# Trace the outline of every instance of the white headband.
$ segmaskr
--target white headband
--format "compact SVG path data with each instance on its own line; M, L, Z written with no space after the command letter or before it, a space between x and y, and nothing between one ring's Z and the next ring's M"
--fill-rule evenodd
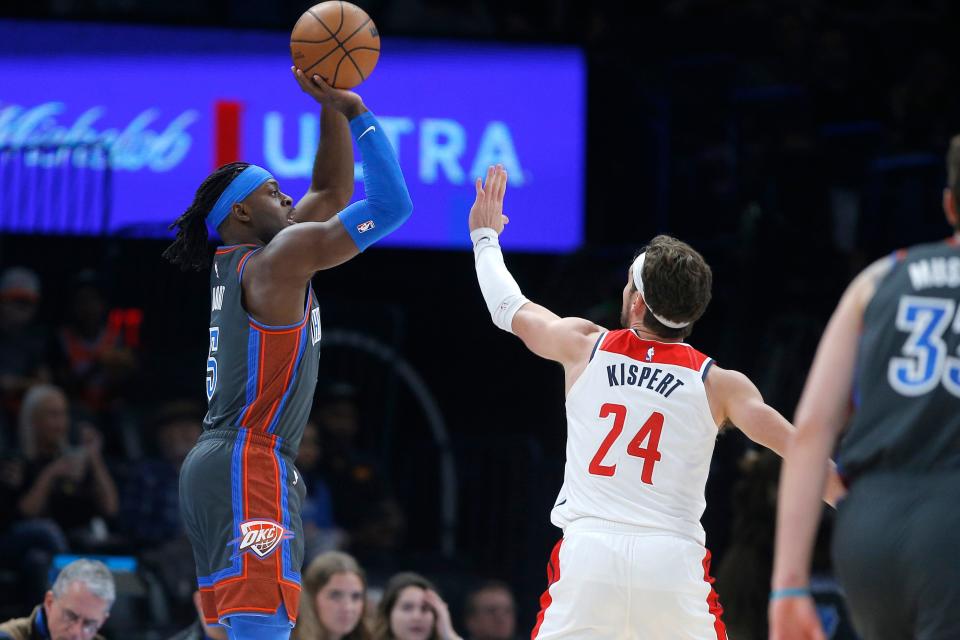
M651 308L644 292L644 285L642 277L642 272L645 259L645 252L642 252L636 259L632 267L632 275L635 286L640 293L644 298L648 311L661 323L667 327L673 329L680 329L690 325L691 321L681 322L677 322L671 321L659 315Z

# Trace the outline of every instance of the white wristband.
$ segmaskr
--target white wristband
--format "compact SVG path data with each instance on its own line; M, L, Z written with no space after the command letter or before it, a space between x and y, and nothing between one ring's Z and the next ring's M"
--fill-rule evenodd
M478 228L470 233L474 245L475 266L480 287L489 312L494 323L497 327L512 333L512 320L516 313L528 300L522 293L518 285L505 266L496 231L491 228Z

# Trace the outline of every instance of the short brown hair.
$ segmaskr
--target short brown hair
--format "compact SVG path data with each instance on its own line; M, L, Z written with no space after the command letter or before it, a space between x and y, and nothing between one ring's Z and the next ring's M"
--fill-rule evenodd
M948 151L946 157L947 181L947 188L952 192L952 196L956 207L960 212L960 135L955 135L950 142ZM955 222L956 229L960 232L960 215Z
M646 313L642 321L645 327L657 335L667 339L683 339L691 334L694 322L700 318L705 311L711 298L712 280L712 271L700 254L689 245L668 235L657 235L644 249L646 254L642 272L645 302L660 316L675 322L691 322L687 326L677 329L669 328L654 317L652 313Z
M330 580L335 575L341 573L351 573L357 575L363 585L364 608L357 627L343 638L346 640L370 640L371 634L366 625L366 592L367 586L365 572L351 555L336 550L320 554L312 560L303 574L299 617L291 637L295 640L325 640L329 633L323 628L316 610L316 595Z

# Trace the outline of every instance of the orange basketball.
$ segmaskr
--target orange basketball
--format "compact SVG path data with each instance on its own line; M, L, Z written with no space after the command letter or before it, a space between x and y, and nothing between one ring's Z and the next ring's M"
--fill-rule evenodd
M317 75L333 87L340 89L353 88L369 77L378 61L380 49L380 38L375 24L364 10L348 2L333 0L315 5L306 11L295 24L291 36L291 53L294 64L309 77Z

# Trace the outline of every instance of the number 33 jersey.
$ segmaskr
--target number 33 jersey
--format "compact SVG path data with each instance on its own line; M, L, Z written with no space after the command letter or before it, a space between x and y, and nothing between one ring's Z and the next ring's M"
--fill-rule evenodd
M864 312L862 331L857 355L855 385L853 391L854 417L841 443L838 464L845 479L850 483L858 476L870 471L925 472L960 470L960 247L955 237L948 241L916 246L891 255L892 268L878 284L874 295Z
M668 343L641 339L633 330L618 330L601 335L588 365L567 393L566 408L568 430L564 483L551 515L552 522L561 529L578 518L591 517L689 537L703 545L705 537L700 521L705 505L704 491L718 430L709 408L704 381L713 360L684 343Z

